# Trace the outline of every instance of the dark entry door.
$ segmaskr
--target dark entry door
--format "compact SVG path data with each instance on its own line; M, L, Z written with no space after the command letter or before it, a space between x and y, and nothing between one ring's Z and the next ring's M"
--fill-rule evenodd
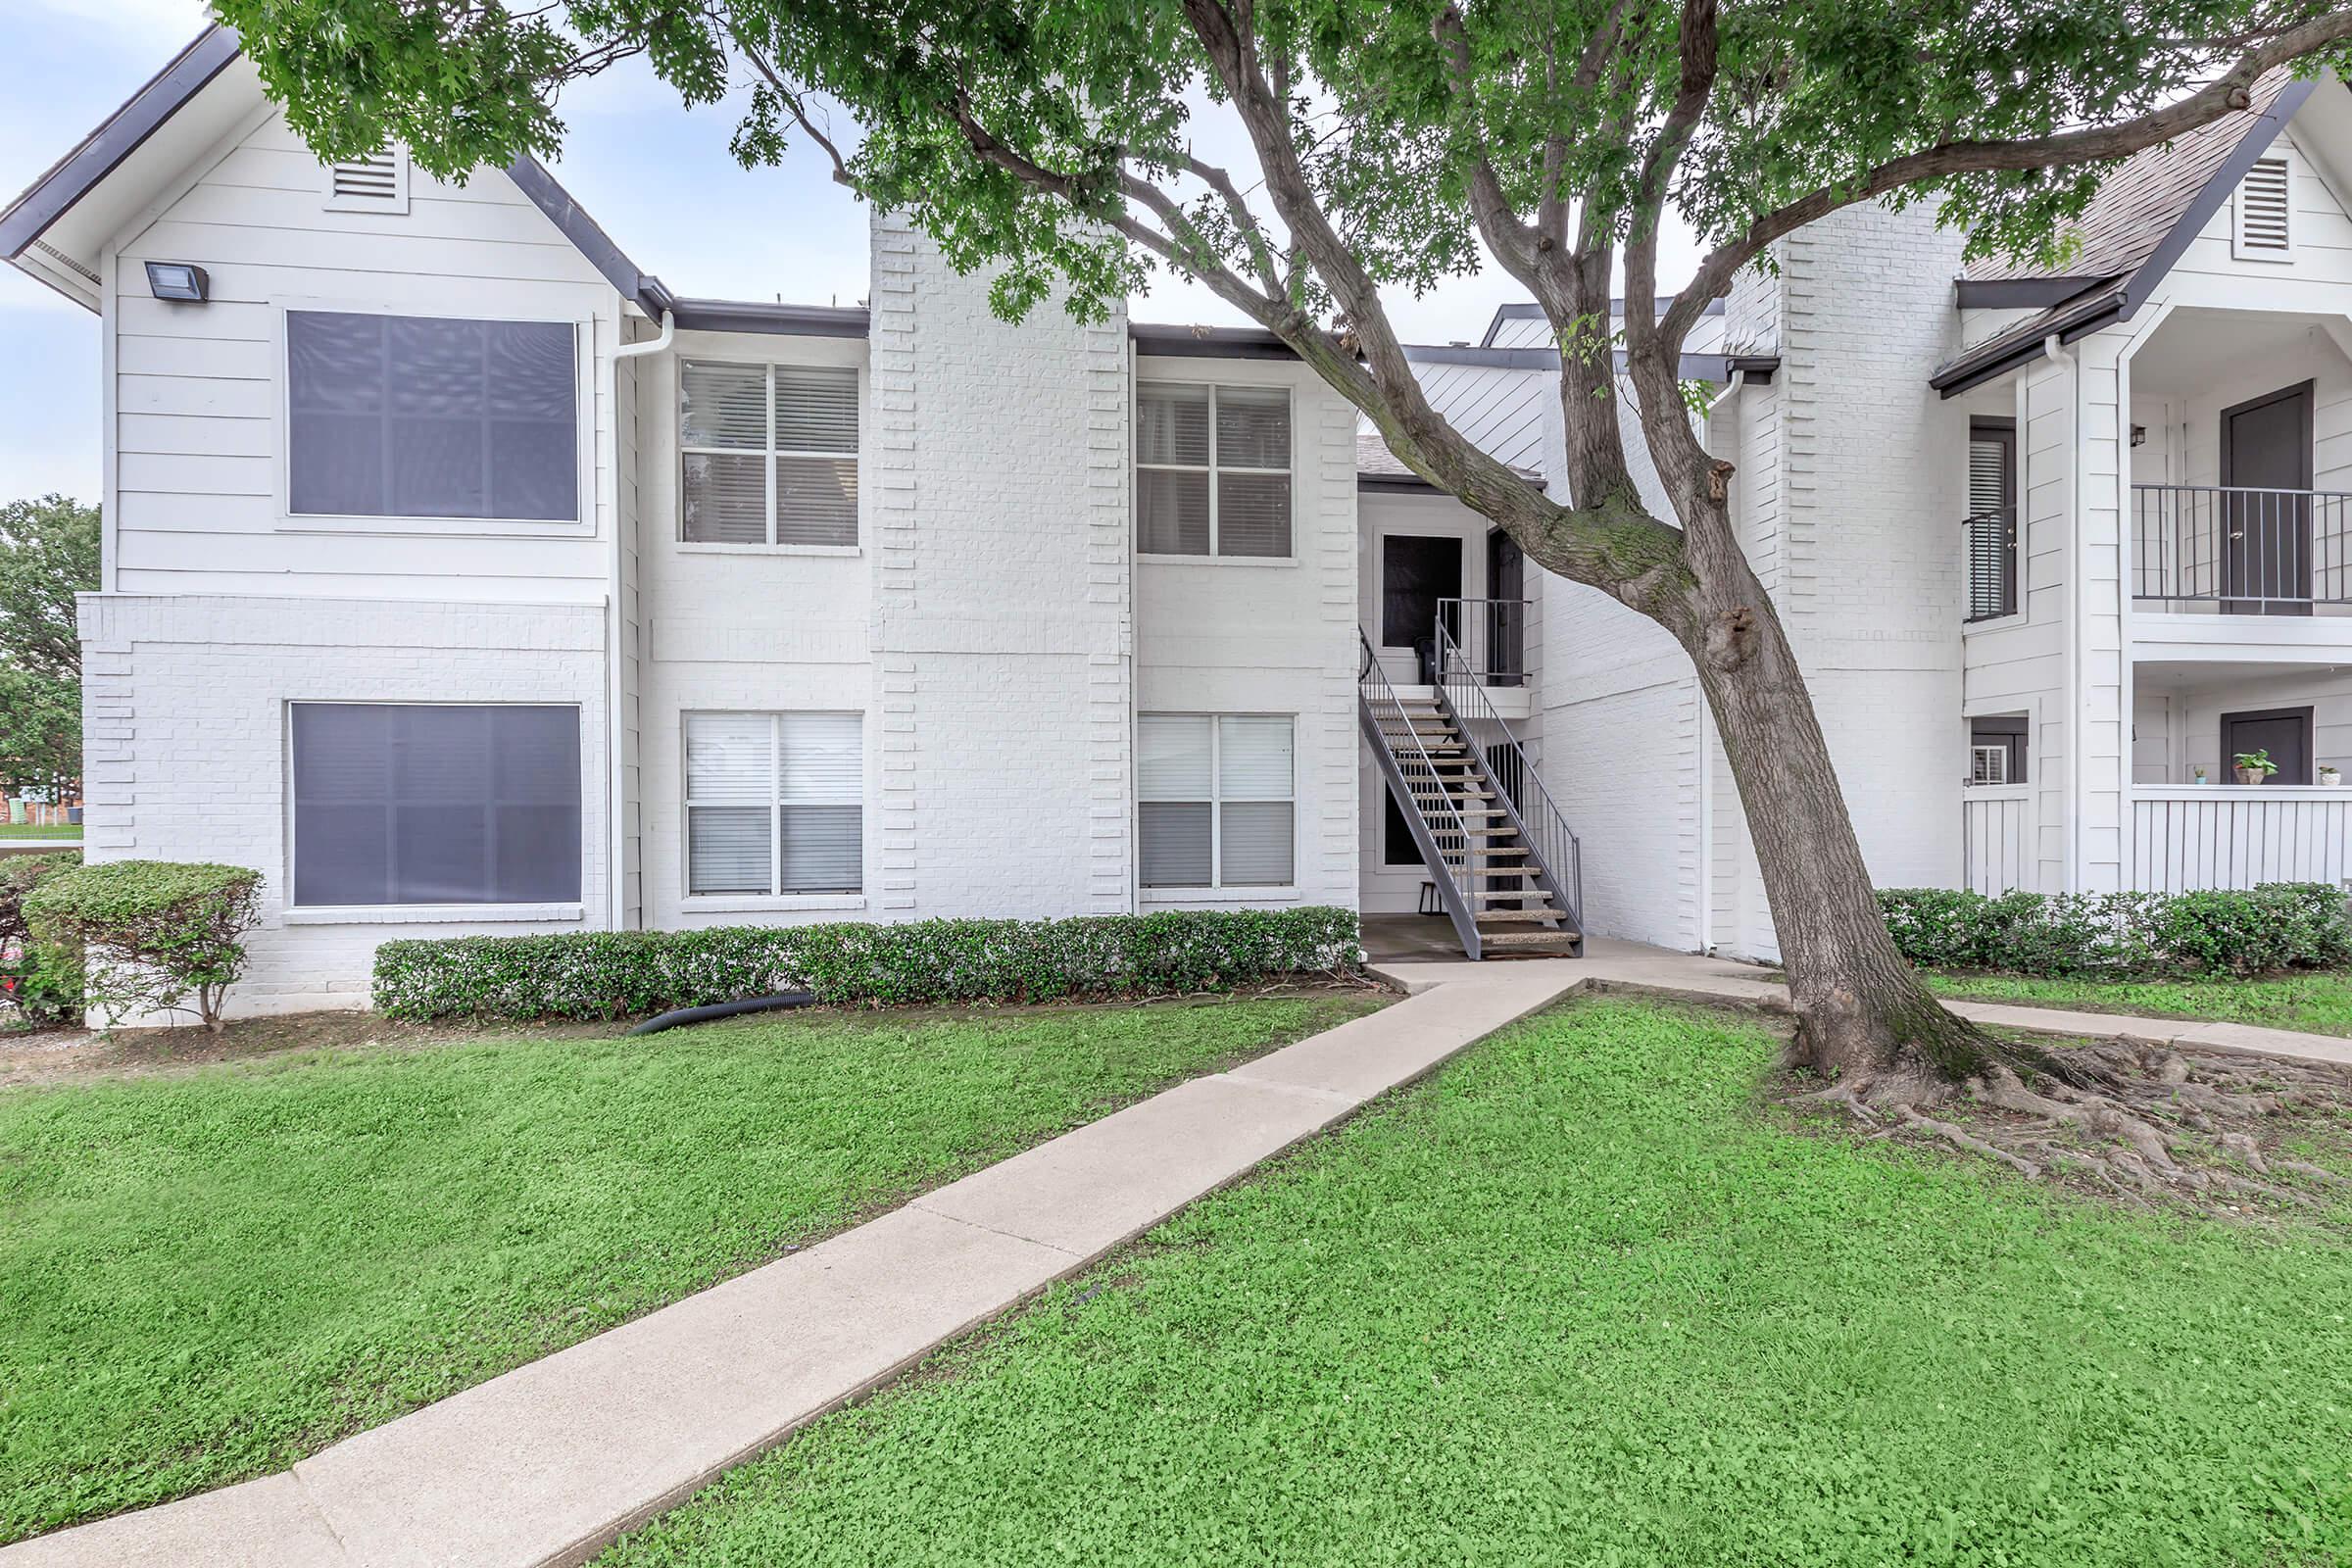
M1382 642L1385 647L1414 649L1424 680L1431 665L1440 600L1462 597L1462 543L1458 538L1392 535L1383 540L1382 572Z
M1520 546L1498 528L1490 532L1487 539L1488 594L1487 661L1492 685L1514 686L1522 683L1525 671L1526 618L1525 556Z
M2309 785L2314 782L2312 751L2314 709L2299 708L2222 714L2222 768L2232 769L2236 756L2266 751L2278 769L2265 782L2283 785Z
M2221 477L2224 487L2256 492L2227 496L2223 510L2222 564L2226 613L2311 614L2310 503L2307 495L2277 492L2308 492L2312 482L2313 437L2313 386L2309 381L2224 410L2221 415Z

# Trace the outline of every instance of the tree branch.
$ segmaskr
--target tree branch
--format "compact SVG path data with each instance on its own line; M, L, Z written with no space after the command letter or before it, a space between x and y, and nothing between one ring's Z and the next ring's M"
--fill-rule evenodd
M2269 71L2352 36L2352 11L2332 12L2272 35L2196 92L2129 121L2037 137L2009 140L1945 142L1875 167L1850 183L1822 187L1753 220L1741 235L1707 254L1659 325L1676 352L1709 301L1726 291L1738 270L1779 239L1836 211L1924 181L1976 172L2017 172L2119 159L2250 107L2252 86Z

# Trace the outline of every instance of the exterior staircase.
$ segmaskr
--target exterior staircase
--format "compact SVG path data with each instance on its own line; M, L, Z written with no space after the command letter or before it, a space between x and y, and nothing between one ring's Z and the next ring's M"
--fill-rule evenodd
M1465 691L1467 670L1456 666L1449 681L1446 662L1452 645L1441 627L1434 681L1427 691L1401 695L1390 684L1360 628L1359 721L1383 775L1397 800L1441 900L1470 958L1579 956L1584 945L1577 842L1551 802L1521 745L1482 694Z

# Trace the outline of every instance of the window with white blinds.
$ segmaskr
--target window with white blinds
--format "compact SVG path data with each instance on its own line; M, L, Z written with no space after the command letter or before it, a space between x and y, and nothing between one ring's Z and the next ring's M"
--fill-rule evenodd
M1137 463L1138 551L1145 554L1283 559L1292 555L1292 415L1289 389L1147 382L1138 387Z
M681 538L687 542L765 546L848 546L858 544L858 375L853 368L735 365L686 361L680 367Z
M2265 261L2286 261L2291 253L2291 170L2284 157L2267 157L2256 160L2241 180L2234 203L2233 253L2237 258Z
M1238 888L1288 886L1295 881L1294 719L1285 715L1146 715L1140 718L1138 766L1141 882L1147 888Z
M751 896L858 892L862 884L862 717L856 712L792 712L784 713L691 713L684 720L688 892L692 896Z

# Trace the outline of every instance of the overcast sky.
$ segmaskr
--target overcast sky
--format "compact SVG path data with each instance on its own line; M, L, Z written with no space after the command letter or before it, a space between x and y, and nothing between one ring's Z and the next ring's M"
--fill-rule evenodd
M566 187L639 265L684 294L804 303L856 303L867 293L866 214L853 196L832 183L818 154L796 151L782 169L745 172L725 152L734 116L723 106L689 112L643 66L631 63L569 92L561 108L570 129L558 172ZM0 65L0 200L19 192L158 70L208 20L203 0L8 0L13 47ZM99 463L99 335L95 317L12 269L0 266L0 336L13 362L0 381L0 501L54 490L96 500ZM1416 341L1476 340L1496 304L1525 295L1492 267L1480 276L1456 280L1426 300L1392 300L1399 329ZM1164 282L1133 310L1141 320L1229 322L1241 319L1197 286ZM1673 244L1661 261L1663 276L1686 277L1694 258L1688 244Z

